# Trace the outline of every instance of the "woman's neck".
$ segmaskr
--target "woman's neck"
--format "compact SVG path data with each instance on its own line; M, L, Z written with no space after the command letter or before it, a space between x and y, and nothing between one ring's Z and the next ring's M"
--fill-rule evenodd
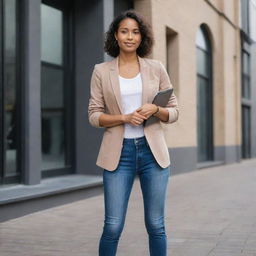
M125 53L120 52L119 57L119 65L124 65L129 64L138 63L138 57L136 53L126 54L128 53L123 54Z

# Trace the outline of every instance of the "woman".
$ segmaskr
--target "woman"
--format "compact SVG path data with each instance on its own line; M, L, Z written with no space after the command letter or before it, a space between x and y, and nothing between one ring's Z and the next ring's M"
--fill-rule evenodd
M157 92L172 87L167 73L164 67L159 61L145 58L151 51L154 41L151 28L145 21L143 17L133 10L129 10L116 17L112 23L106 35L105 50L110 56L115 57L112 61L96 64L94 68L91 80L91 93L88 111L89 121L92 126L105 129L99 153L96 164L104 169L103 174L105 213L105 218L103 232L99 244L99 256L116 256L118 243L124 224L128 202L135 177L138 173L143 196L145 224L149 238L149 250L151 256L167 256L167 242L164 221L164 210L167 186L170 173L170 162L168 150L160 121L166 123L174 123L178 118L178 110L176 97L173 93L165 107L159 107L151 103ZM143 122L152 116L158 117L158 121L144 127Z

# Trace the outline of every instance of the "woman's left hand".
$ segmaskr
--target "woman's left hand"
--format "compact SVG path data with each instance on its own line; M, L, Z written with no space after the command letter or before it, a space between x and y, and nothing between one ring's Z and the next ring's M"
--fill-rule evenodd
M154 104L147 104L149 103L145 104L136 110L140 114L146 117L147 119L153 114L157 111L157 106Z

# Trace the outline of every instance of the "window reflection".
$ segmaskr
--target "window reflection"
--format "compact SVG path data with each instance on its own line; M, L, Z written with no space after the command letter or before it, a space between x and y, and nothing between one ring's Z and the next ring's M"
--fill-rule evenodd
M42 123L42 165L43 163L42 169L50 169L59 168L64 166L64 131L63 114L64 110L63 105L63 71L42 65L41 84L42 91L41 89Z
M251 122L251 111L250 107L244 106L242 106L242 157L245 158L250 158L251 156L251 136L250 137L251 130L250 126Z
M251 91L250 84L250 56L247 52L243 50L242 53L242 80L243 78L242 85L242 97L245 98L250 99L250 93L251 95L250 89Z
M64 103L64 76L63 53L63 12L50 6L43 4L41 6L41 76L41 107L42 129L42 170L47 170L61 168L65 167L65 135L64 116L65 112Z
M16 0L9 0L4 2L4 10L3 8L4 17L4 70L3 74L4 78L4 95L5 103L4 101L5 121L5 127L4 127L6 138L6 153L5 151L6 164L5 168L6 176L10 176L16 173L17 167L17 156L17 136L16 101L17 72L16 67L16 4Z
M41 60L50 63L61 65L63 64L62 45L63 31L63 27L62 29L63 24L62 19L63 19L63 15L62 11L51 7L44 4L42 4L41 7Z
M205 31L200 27L197 34L196 42L197 66L197 140L198 162L202 162L206 161L213 160L213 153L212 118L212 99L211 76L211 59L210 44Z

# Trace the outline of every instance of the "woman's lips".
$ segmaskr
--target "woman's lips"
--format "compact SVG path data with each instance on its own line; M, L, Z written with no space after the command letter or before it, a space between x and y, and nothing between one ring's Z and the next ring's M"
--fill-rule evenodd
M125 43L125 45L130 46L128 47L133 46L134 46L134 43Z

